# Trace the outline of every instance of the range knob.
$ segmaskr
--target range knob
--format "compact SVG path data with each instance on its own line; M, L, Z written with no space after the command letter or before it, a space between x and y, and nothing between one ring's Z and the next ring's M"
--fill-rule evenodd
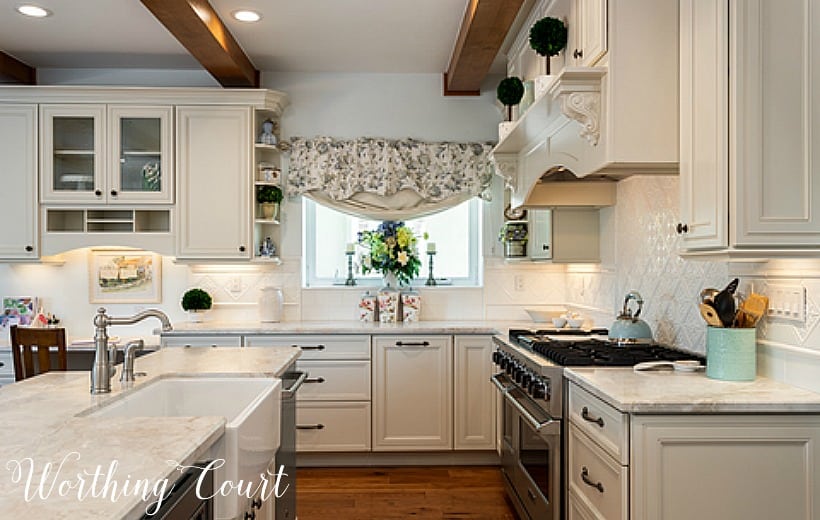
M528 372L526 372L522 375L520 383L522 387L527 388L528 388L529 385L533 378L532 373Z
M506 355L502 355L499 363L499 367L503 370L505 370L507 366L508 366L510 362L510 358Z
M542 382L538 381L537 383L533 385L531 392L532 397L535 399L544 399L546 395L546 385Z
M497 350L492 352L492 359L493 363L497 365L500 363L501 357L501 352Z
M509 375L513 375L515 369L517 364L518 363L513 360L509 360L506 367L506 374Z

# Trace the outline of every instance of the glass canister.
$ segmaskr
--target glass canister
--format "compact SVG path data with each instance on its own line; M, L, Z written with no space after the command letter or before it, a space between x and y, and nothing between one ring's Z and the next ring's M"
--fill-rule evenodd
M260 289L260 295L258 305L259 318L261 322L281 322L283 303L283 294L281 288L274 286L265 286Z

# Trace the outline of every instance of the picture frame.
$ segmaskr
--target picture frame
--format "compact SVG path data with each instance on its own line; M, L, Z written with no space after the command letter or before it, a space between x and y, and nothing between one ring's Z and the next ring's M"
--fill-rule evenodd
M160 255L149 251L126 249L91 249L89 253L89 303L160 303L162 299L161 266L162 260Z

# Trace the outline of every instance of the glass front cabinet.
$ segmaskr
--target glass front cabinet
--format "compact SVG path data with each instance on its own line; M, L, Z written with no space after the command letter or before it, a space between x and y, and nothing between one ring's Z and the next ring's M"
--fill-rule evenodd
M173 204L172 107L75 104L71 105L42 105L41 112L42 146L42 162L41 201L48 203L133 204Z

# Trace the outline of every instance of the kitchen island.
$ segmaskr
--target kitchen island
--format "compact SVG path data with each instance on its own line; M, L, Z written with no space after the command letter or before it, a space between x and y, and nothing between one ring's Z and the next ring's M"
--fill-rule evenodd
M0 518L75 518L107 520L141 518L147 505L132 491L125 493L123 488L140 480L153 484L168 479L169 486L181 476L176 465L188 465L198 461L222 437L226 422L224 417L141 417L109 419L85 415L153 381L175 375L198 375L279 378L301 353L297 348L260 348L234 349L211 348L207 349L168 349L139 358L136 362L135 370L148 373L126 388L113 381L111 394L91 395L89 391L89 374L85 372L50 372L0 389L0 444L3 448L0 463ZM120 485L120 496L114 501L110 489L106 496L93 497L88 489L93 476L100 469L103 481L109 472ZM83 476L87 481L84 494L77 486ZM30 473L32 484L25 485ZM49 463L48 474L41 479Z

